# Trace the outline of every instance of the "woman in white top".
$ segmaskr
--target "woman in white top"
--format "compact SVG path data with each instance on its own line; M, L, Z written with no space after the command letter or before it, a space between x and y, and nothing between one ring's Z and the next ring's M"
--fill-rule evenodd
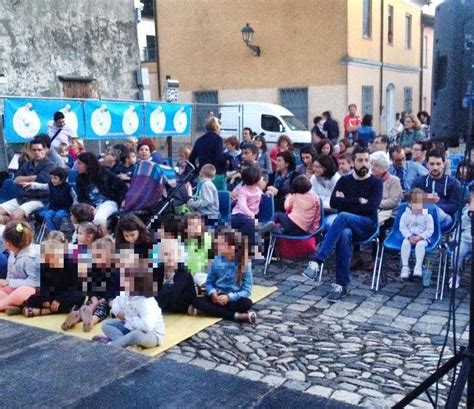
M319 155L313 163L313 175L311 178L312 187L314 192L321 198L325 214L323 222L323 226L325 230L329 228L336 216L336 211L330 208L330 199L335 186L341 176L337 172L337 168L332 157L328 155Z

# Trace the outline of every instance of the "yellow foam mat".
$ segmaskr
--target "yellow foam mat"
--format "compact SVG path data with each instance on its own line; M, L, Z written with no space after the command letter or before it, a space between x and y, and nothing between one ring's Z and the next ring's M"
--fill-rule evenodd
M220 318L199 316L195 317L191 317L186 315L172 314L166 314L164 317L166 332L164 341L161 346L154 348L140 350L140 352L148 356L155 356L174 346L210 326L220 321ZM74 328L66 332L61 330L61 325L64 321L67 315L59 314L27 318L22 315L8 316L4 313L0 313L0 319L47 330L88 340L90 340L96 335L102 335L101 324L97 325L89 332L83 332L81 322ZM277 291L277 287L268 287L253 285L251 300L255 303L267 297Z

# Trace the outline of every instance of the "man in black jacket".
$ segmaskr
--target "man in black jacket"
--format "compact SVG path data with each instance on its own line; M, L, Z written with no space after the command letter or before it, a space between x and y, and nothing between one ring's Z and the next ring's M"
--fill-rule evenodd
M28 215L44 206L48 199L48 192L44 190L30 188L31 182L44 183L48 183L50 177L50 173L55 167L52 161L47 158L47 147L44 141L35 138L30 144L30 148L33 158L31 161L23 163L18 172L18 176L14 179L14 183L21 188L16 198L0 204L0 223L5 224L11 220L20 220L25 219Z
M323 127L323 131L325 131L327 135L328 139L330 139L334 146L337 142L339 137L339 127L338 122L331 117L331 115L330 111L326 111L322 114L325 119L325 122Z

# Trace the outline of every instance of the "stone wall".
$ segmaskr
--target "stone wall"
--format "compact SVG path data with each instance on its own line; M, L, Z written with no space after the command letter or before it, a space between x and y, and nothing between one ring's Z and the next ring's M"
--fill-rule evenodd
M64 96L62 83L58 76L93 78L92 87L92 98L137 99L136 70L140 65L139 52L133 0L84 0L71 2L56 0L0 0L0 95L9 95L59 97ZM3 139L0 128L0 170L4 164ZM0 114L4 103L0 98Z
M70 2L55 0L0 0L0 42L4 50L2 54L4 76L0 83L0 94L10 94L36 96L62 96L62 86L57 76L63 75L68 76L91 77L95 79L94 88L96 96L104 98L123 98L135 99L137 90L134 70L140 66L136 26L134 15L133 0L85 0Z

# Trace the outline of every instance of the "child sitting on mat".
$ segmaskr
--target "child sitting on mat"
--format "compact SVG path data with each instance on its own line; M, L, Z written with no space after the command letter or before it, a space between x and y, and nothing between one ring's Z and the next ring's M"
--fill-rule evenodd
M3 233L3 238L5 242L5 247L9 251L7 276L6 279L0 279L0 311L4 311L8 314L20 314L22 309L16 308L7 308L21 306L26 300L36 292L36 288L39 284L39 278L37 272L36 254L34 245L32 245L33 237L33 231L31 227L28 223L21 221L12 221L7 224Z
M95 210L92 206L85 203L75 203L70 209L70 214L71 221L74 226L74 232L70 242L73 244L77 244L78 238L78 232L79 226L83 223L90 222L91 224L94 218Z
M211 263L206 284L207 295L203 297L197 297L188 310L189 315L207 314L230 320L245 321L256 324L256 313L250 310L253 304L250 298L253 282L248 255L248 239L236 231L229 229L223 229L217 233L217 256Z
M84 303L84 297L79 286L77 272L77 266L72 259L72 255L68 254L67 247L64 242L52 239L46 239L41 246L41 251L42 257L40 269L40 292L28 298L23 309L23 315L28 318L43 315L68 313L72 310L76 310Z
M178 262L181 258L180 254L181 248L180 244L177 239L162 239L160 245L160 261L156 273L156 277L158 284L158 295L155 297L160 307L163 312L182 313L186 313L189 306L193 303L196 296L194 281L192 276L184 263Z
M120 280L119 273L116 267L115 244L111 238L107 236L94 242L91 249L92 263L90 266L79 263L78 269L83 291L86 290L88 297L87 302L81 307L79 311L71 311L62 327L64 331L70 329L79 322L83 321L83 331L88 332L98 323L106 319L110 312L110 305L112 300L120 292Z
M194 276L194 281L199 288L206 282L207 276L207 271L210 261L213 257L212 248L212 235L207 230L205 223L198 213L193 213L188 216L186 222L183 235L184 243L187 256L186 260L186 264L190 272Z
M151 348L160 345L163 341L165 333L165 328L161 310L153 295L153 274L147 267L149 261L141 257L130 249L123 249L120 253L121 265L120 269L121 275L121 282L125 291L113 300L111 313L118 319L106 320L102 325L102 330L105 336L94 337L93 340L119 347L137 346L145 348Z
M320 214L320 198L313 192L311 181L304 175L298 175L291 184L292 194L287 195L284 204L286 213L280 212L275 213L272 221L266 224L262 229L263 233L271 231L273 233L299 236L314 232L319 228Z

